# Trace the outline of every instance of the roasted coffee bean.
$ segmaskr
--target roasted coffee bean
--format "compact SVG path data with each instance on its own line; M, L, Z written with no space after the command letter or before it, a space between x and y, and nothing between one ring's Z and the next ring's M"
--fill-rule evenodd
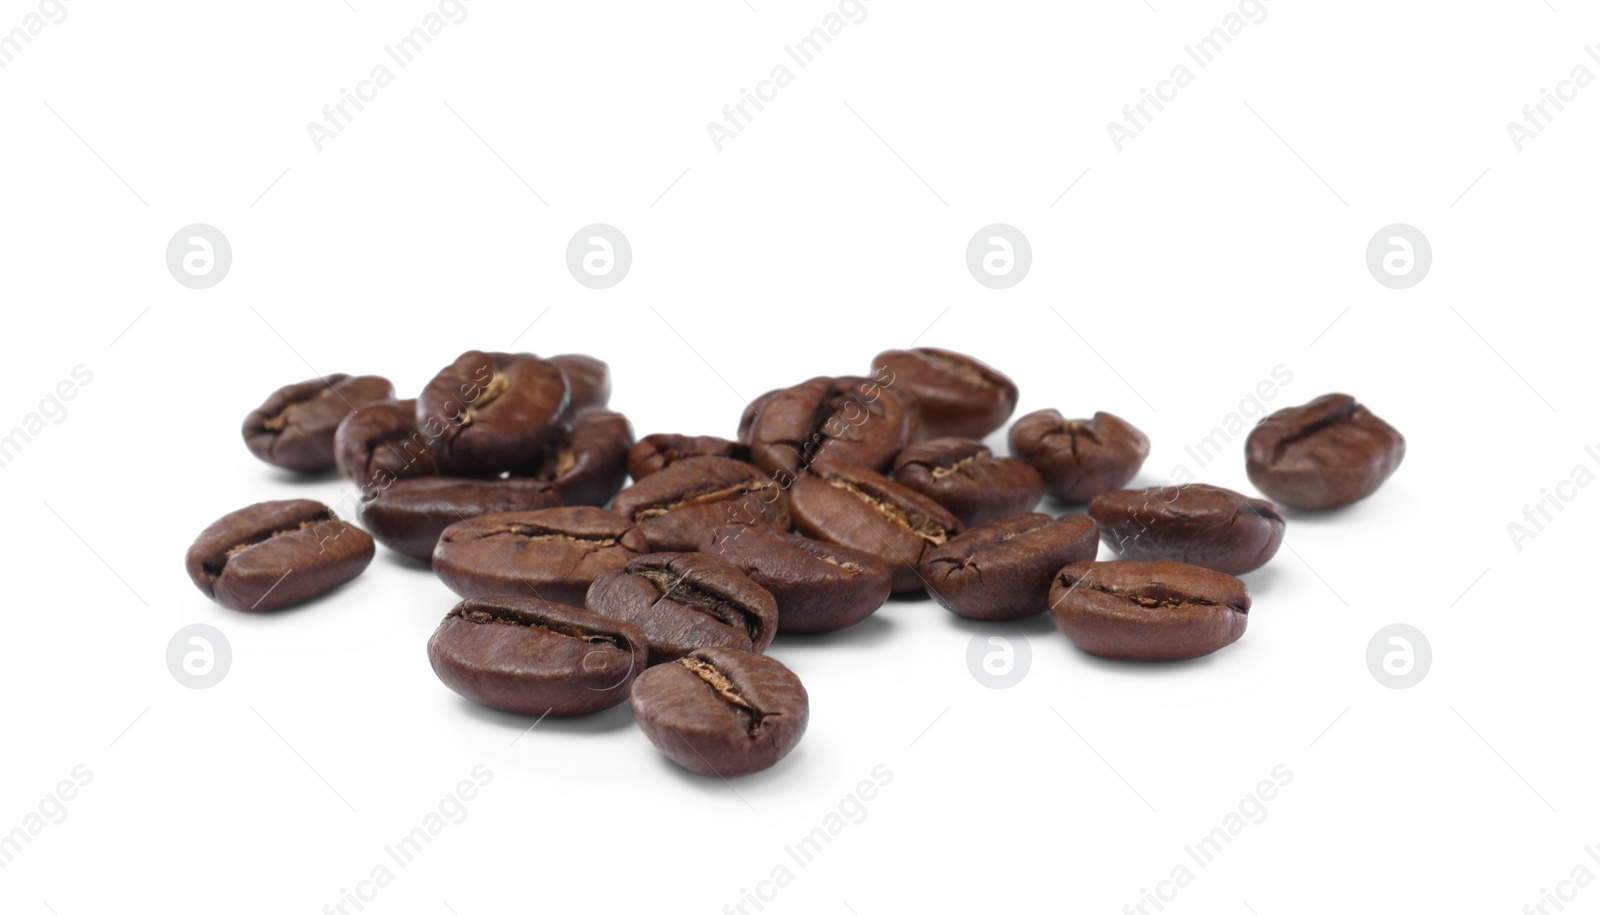
M794 480L790 500L796 528L809 537L854 548L879 557L892 565L894 593L913 593L924 587L916 569L926 552L943 544L962 529L960 521L938 503L863 467L831 461L821 461L811 465L811 474Z
M373 402L394 398L394 391L390 380L377 376L333 375L285 386L272 393L263 404L249 414L243 423L242 435L250 452L263 461L280 467L307 472L325 470L334 466L334 437L339 424L351 411Z
M561 369L568 381L569 399L566 412L568 417L592 408L603 408L608 405L611 392L611 381L608 363L594 357L582 354L563 354L550 357L546 360Z
M418 401L418 427L430 436L429 445L441 472L477 475L492 475L517 468L538 458L544 446L557 429L557 421L569 404L568 382L563 370L554 364L529 355L468 351L438 373L425 387Z
M928 497L950 510L966 527L1031 511L1042 497L1044 484L1038 472L1024 462L1013 458L998 458L982 443L971 439L947 438L932 439L903 449L894 461L893 480Z
M560 490L564 505L603 506L622 488L627 476L627 459L634 441L631 426L622 414L602 409L586 409L576 414L569 427L561 429L547 444L539 461L516 473L553 482Z
M1086 503L1099 493L1120 488L1135 476L1149 454L1150 442L1143 433L1117 416L1098 411L1091 420L1066 420L1058 410L1048 409L1028 414L1015 422L1009 432L1010 449L1014 455L1034 467L1043 477L1045 492L1067 502Z
M989 366L969 356L951 351L925 347L908 350L892 350L879 354L873 361L874 371L880 379L892 378L892 388L914 402L920 418L920 438L954 437L979 439L1001 427L1015 410L1019 391L1011 379Z
M647 644L644 634L634 625L561 604L527 597L497 596L462 601L446 616L428 642L428 658L438 678L458 694L481 705L515 714L565 716L588 714L612 707L626 699L636 678L646 668Z
M1285 520L1272 503L1248 497L1228 489L1202 484L1107 492L1093 498L1087 511L1098 522L1103 540L1122 558L1132 560L1168 560L1192 564L1235 576L1261 567L1275 555L1284 534Z
M775 634L778 610L772 595L731 564L713 556L695 553L654 553L632 559L623 569L599 574L587 592L585 606L592 611L631 622L643 629L650 643L650 664L658 664L681 657L700 648L723 647L758 653L764 651Z
M1050 590L1050 608L1055 623L1078 647L1091 654L1109 658L1145 661L1185 660L1207 655L1236 641L1245 630L1251 599L1243 582L1227 574L1178 562L1078 562L1061 568Z
M753 416L745 438L750 447L753 462L767 473L790 477L818 459L852 462L876 471L888 471L895 455L908 441L914 417L896 392L872 379L859 377L818 377L769 396Z
M1049 610L1049 595L1055 575L1064 565L1094 560L1099 545L1095 520L1085 515L1067 515L1055 520L1044 514L1031 513L987 522L964 532L926 554L920 566L929 592L938 603L960 616L980 620L1016 620Z
M1301 406L1282 409L1268 416L1250 434L1246 442L1247 472L1252 483L1272 499L1295 508L1315 510L1337 508L1360 500L1374 493L1400 465L1405 453L1405 440L1400 433L1346 394L1327 394Z
M629 699L635 719L649 740L673 762L695 773L725 777L744 775L770 768L792 750L805 732L809 715L809 697L797 676L773 658L728 649L708 648L645 671L634 685Z
M710 529L724 523L760 524L787 530L790 524L789 501L785 492L757 468L741 462L719 457L696 457L682 459L619 492L613 501L613 510L638 525L655 550L694 551Z
M750 441L750 432L760 414L776 395L782 393L785 389L780 388L768 391L749 402L741 415L736 438L738 442L748 445Z
M513 594L529 595L568 604L583 605L589 585L603 573L624 568L630 560L649 552L649 544L635 526L614 513L587 506L578 506L482 515L457 522L444 529L432 554L434 572L452 590L465 597Z
M321 502L301 499L261 502L230 513L208 526L188 549L185 566L191 579L203 593L225 607L243 611L268 611L300 603L321 595L356 577L368 566L375 552L372 538L358 528L343 521Z
M546 481L526 478L482 479L447 477L425 477L396 481L381 491L377 498L359 505L358 512L362 522L377 540L390 549L416 559L429 560L442 532L463 519L491 513L534 510L561 505L561 496L556 487Z
M636 482L683 458L702 456L713 456L748 462L749 450L746 445L714 436L690 436L666 433L656 433L639 440L628 454L628 472Z
M778 631L788 633L826 633L858 624L882 605L890 594L893 573L888 563L870 553L762 527L725 524L709 532L700 546L701 552L728 561L773 595L778 609Z
M416 424L416 400L389 400L372 402L349 413L339 425L334 440L335 463L344 479L362 489L364 498L375 497L377 492L395 480L437 475L438 471L428 447L428 438L421 433Z

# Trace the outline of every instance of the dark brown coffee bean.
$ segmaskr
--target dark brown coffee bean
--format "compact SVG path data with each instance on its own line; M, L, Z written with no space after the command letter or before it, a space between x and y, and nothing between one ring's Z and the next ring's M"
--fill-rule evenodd
M430 448L442 472L475 475L493 475L517 468L538 458L544 446L557 429L557 421L569 404L568 382L563 371L554 364L529 355L468 351L438 373L425 387L418 400L418 427L430 435Z
M1137 490L1118 490L1099 494L1089 505L1088 512L1098 522L1103 540L1124 559L1147 561L1168 560L1193 564L1235 576L1261 567L1275 555L1284 534L1285 520L1272 503L1248 497L1228 489L1202 484Z
M1146 661L1184 660L1207 655L1236 641L1245 630L1251 599L1243 582L1227 574L1178 562L1078 562L1061 568L1050 590L1050 609L1057 626L1083 651L1106 658Z
M334 441L335 464L344 478L361 489L363 498L375 498L379 491L395 480L437 475L438 471L428 447L429 439L416 426L416 400L399 400L389 399L366 404L349 413L337 428Z
M603 408L608 405L612 387L608 363L594 357L582 354L563 354L549 357L547 361L561 369L568 381L569 397L566 416L571 417L582 411L594 408Z
M1405 454L1405 440L1400 433L1346 394L1327 394L1301 406L1282 409L1268 416L1250 434L1246 442L1247 470L1251 482L1271 499L1296 508L1318 510L1336 508L1359 501L1375 492L1399 466Z
M582 606L589 586L601 574L625 567L629 561L649 551L648 541L630 522L609 511L583 506L484 515L456 522L443 530L432 557L434 571L447 586L464 597L512 594L521 594Z
M1117 416L1098 411L1091 420L1067 420L1057 409L1035 411L1019 419L1010 429L1009 442L1012 453L1035 468L1043 478L1045 492L1067 502L1086 503L1099 493L1120 488L1135 476L1149 454L1150 442L1142 432Z
M920 567L930 593L938 603L960 616L981 620L1015 620L1049 610L1049 595L1056 573L1065 565L1093 560L1097 554L1098 538L1095 520L1085 515L1067 515L1055 520L1044 514L1033 513L990 521L968 530L927 553Z
M578 608L527 597L497 596L462 601L446 616L428 642L428 658L439 679L458 694L481 705L515 714L565 716L588 714L612 707L626 699L637 675L645 670L647 653L645 635L635 626Z
M770 768L794 748L807 728L810 700L798 677L773 658L733 650L709 648L645 671L634 685L630 700L635 719L649 740L674 763L698 774L728 777L744 775Z
M894 593L911 593L924 587L916 568L926 553L943 544L963 529L959 520L939 504L864 467L823 460L811 465L811 475L798 478L791 489L791 506L796 528L809 537L854 548L879 557L892 565Z
M693 457L680 460L619 492L613 501L613 510L638 525L655 550L694 551L710 529L724 523L760 524L787 530L790 524L788 495L761 471L748 464L721 457Z
M1024 462L1013 458L997 458L980 441L958 438L935 438L903 449L894 462L893 481L930 497L952 512L966 527L1031 511L1042 497L1044 484L1038 472Z
M362 522L377 540L390 549L416 559L429 560L442 532L460 520L485 514L512 511L528 511L561 505L561 493L551 484L541 480L524 478L482 479L447 477L426 477L397 481L382 490L376 499L359 504L358 513Z
M323 503L304 499L261 502L227 514L206 528L189 548L185 563L190 578L203 593L225 607L243 611L270 611L306 601L330 591L361 574L375 553L372 537L340 519Z
M627 475L627 461L633 438L631 426L622 414L602 409L587 409L577 413L570 427L560 429L547 445L539 461L518 471L516 475L524 475L549 481L560 489L563 504L601 506L608 502L622 487Z
M304 472L325 470L334 466L334 437L339 424L349 413L369 403L394 398L394 391L390 380L377 376L333 375L289 385L276 390L244 420L242 434L249 450L258 458L273 465Z
M650 664L656 664L679 658L699 648L723 647L759 653L765 650L775 633L778 609L772 595L731 564L713 556L694 553L655 553L633 559L623 569L600 574L588 590L584 606L595 612L631 622L645 631L650 643Z
M1017 404L1018 389L1011 379L989 366L967 355L947 350L926 347L907 350L891 350L880 354L873 360L874 372L888 385L915 403L921 421L920 438L956 437L979 439L1001 427L1012 414Z
M773 595L778 609L778 631L788 633L822 633L836 631L859 623L884 604L891 591L892 571L888 563L872 554L763 527L726 524L710 531L700 546L701 552L730 562Z
M746 445L714 436L690 436L666 433L656 433L639 440L628 455L628 472L636 482L683 458L702 456L713 456L748 462L749 450Z
M739 442L748 445L751 441L750 434L756 420L775 396L781 393L786 389L779 388L770 390L750 401L742 412L736 438Z
M888 470L896 454L908 442L914 415L894 391L872 379L859 377L818 377L767 396L753 415L744 439L750 446L752 461L766 473L780 475L779 483L819 459L851 462L878 471Z

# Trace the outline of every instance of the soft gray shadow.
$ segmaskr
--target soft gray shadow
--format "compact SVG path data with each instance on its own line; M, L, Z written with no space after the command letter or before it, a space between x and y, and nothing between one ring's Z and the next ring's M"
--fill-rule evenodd
M758 801L770 790L787 791L791 789L792 776L788 772L789 768L804 766L805 747L803 742L769 769L743 776L703 775L681 767L657 750L658 760L664 772L685 786L707 796L733 797L759 812Z
M587 715L557 718L549 715L540 720L539 716L514 714L485 707L462 697L458 697L459 704L469 717L497 727L507 735L507 744L525 732L538 721L537 727L518 743L535 740L540 732L550 732L566 734L587 734L610 733L622 730L632 725L633 715L626 699L611 708Z
M892 638L895 624L875 612L863 621L845 629L827 633L808 634L779 632L772 643L773 647L787 650L815 648L833 650L843 647L873 648L886 643Z
M972 635L984 633L996 633L1004 631L1020 631L1030 639L1051 636L1059 632L1049 612L1042 612L1016 620L990 621L965 618L940 608L949 628Z
M1065 644L1063 651L1072 655L1075 661L1111 674L1144 677L1188 676L1215 663L1219 655L1226 655L1230 646L1203 657L1181 661L1162 661L1156 662L1117 660L1099 657L1088 653L1079 648L1068 639L1061 639Z
M271 465L263 465L268 468L272 483L287 485L300 485L330 482L339 477L337 470L333 468L319 471L307 472L296 471Z
M414 558L385 547L380 547L380 552L385 558L386 563L391 566L417 571L432 572L431 561Z

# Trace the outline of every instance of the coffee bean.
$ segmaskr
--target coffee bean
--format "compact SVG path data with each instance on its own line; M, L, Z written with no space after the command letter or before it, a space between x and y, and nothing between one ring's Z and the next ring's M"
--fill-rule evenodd
M680 460L619 492L613 501L613 510L638 525L655 550L694 551L711 528L724 523L761 524L787 530L791 522L787 494L761 471L751 465L721 457L693 457Z
M1029 512L1036 506L1043 494L1043 482L1038 472L1024 462L1011 458L996 458L983 443L970 439L947 437L932 439L906 447L896 457L893 474L894 481L931 498L949 510L966 526Z
M753 462L767 473L778 475L780 483L818 459L846 461L880 471L888 470L896 454L908 441L914 416L897 393L871 379L859 377L818 377L770 395L753 415L743 440L749 445Z
M1099 523L1102 539L1124 559L1184 562L1236 576L1259 568L1275 555L1284 534L1285 520L1272 503L1248 497L1228 489L1204 484L1190 484L1179 487L1164 487L1139 490L1118 490L1099 494L1089 505L1088 512Z
M428 382L418 400L418 427L430 435L430 449L441 472L473 475L492 475L517 468L538 458L544 446L557 429L557 421L569 404L568 382L562 368L530 355L467 351Z
M1078 562L1061 568L1050 590L1050 606L1055 623L1080 649L1098 656L1117 659L1149 661L1185 660L1207 655L1236 641L1245 631L1250 598L1244 583L1224 573L1178 562Z
M270 611L306 601L330 591L360 574L369 565L375 551L371 536L338 518L326 505L309 499L262 502L231 512L208 526L187 550L186 567L190 578L202 592L223 606L242 611Z
M242 434L250 452L263 461L281 467L306 472L325 470L334 466L334 437L339 424L351 411L370 403L395 397L393 387L388 379L377 376L333 375L289 385L276 390L244 420Z
M650 642L650 664L656 664L679 658L699 648L724 647L759 653L768 646L776 629L778 610L772 595L728 562L709 555L693 553L656 553L634 558L623 569L600 574L588 590L584 606L595 612L631 622L643 629Z
M1042 476L1046 493L1067 502L1086 503L1099 493L1120 488L1135 476L1149 454L1150 442L1143 433L1117 416L1098 411L1091 420L1066 420L1058 410L1048 409L1028 414L1015 422L1009 432L1010 449L1014 455L1034 467Z
M1301 406L1282 409L1268 416L1250 434L1246 442L1247 472L1252 483L1272 499L1295 508L1316 510L1336 508L1359 501L1375 492L1399 466L1405 454L1405 440L1400 433L1346 394L1327 394Z
M591 356L582 354L564 354L549 357L547 361L561 369L568 382L569 398L566 412L569 418L584 410L607 407L611 393L611 381L608 363Z
M788 633L822 633L836 631L859 623L881 606L890 594L893 573L888 563L870 553L762 527L725 524L710 531L700 546L701 552L728 561L773 595L778 609L778 631Z
M713 456L748 462L749 450L746 445L714 436L690 436L666 433L656 433L639 440L628 455L628 472L636 482L685 457Z
M1094 560L1098 547L1097 523L1086 515L1067 515L1055 520L1046 514L1031 513L982 523L927 553L920 567L930 593L938 603L960 616L980 620L1016 620L1049 610L1049 594L1056 574L1064 565Z
M440 680L461 696L487 707L518 714L564 716L588 714L615 706L627 698L636 677L646 668L647 645L644 634L634 625L561 604L527 597L497 596L462 601L446 616L428 642L429 661Z
M879 557L892 565L894 593L911 593L924 587L916 568L926 552L943 544L962 529L961 523L954 515L929 498L863 467L831 461L819 461L811 466L812 474L796 479L791 490L791 506L796 528L809 537L854 548Z
M389 399L366 404L349 413L338 426L334 441L335 464L344 479L363 490L362 496L369 498L395 480L437 475L438 471L428 447L428 439L416 426L416 400L399 400Z
M750 433L757 419L774 397L786 389L779 388L770 390L750 401L742 412L736 437L738 442L748 445L750 441Z
M953 437L979 439L1001 427L1012 414L1017 404L1018 391L1014 382L1002 373L967 355L947 350L923 347L909 350L892 350L879 354L873 361L874 370L881 379L892 377L893 388L915 403L921 421L920 436L924 438Z
M769 657L728 649L700 649L677 661L646 670L634 685L629 700L637 723L654 746L675 763L696 773L726 777L744 775L770 768L791 751L803 735L809 718L809 697L799 679L781 663Z
M432 557L434 571L447 586L464 597L515 594L525 594L567 604L582 605L589 586L600 574L623 568L631 560L650 550L643 534L629 522L614 513L585 506L487 514L450 524L439 536Z
M563 504L601 506L608 502L622 487L627 475L627 458L634 441L631 426L622 414L602 409L592 408L578 412L569 427L561 428L547 444L540 459L515 473L553 482L560 490Z
M378 541L396 552L425 561L430 559L441 534L447 527L462 520L484 514L512 511L528 511L561 505L561 493L551 484L541 480L524 478L482 479L447 477L425 477L397 481L382 490L376 499L360 504L358 510L361 521Z

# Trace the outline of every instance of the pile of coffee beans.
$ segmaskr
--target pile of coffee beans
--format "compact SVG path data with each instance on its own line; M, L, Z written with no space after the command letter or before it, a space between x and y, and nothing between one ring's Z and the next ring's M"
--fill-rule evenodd
M425 563L461 598L427 643L429 661L442 683L478 704L522 715L583 715L629 702L640 729L669 759L694 772L732 777L769 768L793 749L808 725L808 693L793 672L764 653L778 633L828 633L859 624L895 594L923 594L969 620L1004 621L1048 613L1068 639L1090 655L1132 661L1177 661L1209 655L1242 637L1252 599L1238 576L1269 563L1285 536L1285 516L1269 501L1201 483L1125 490L1150 453L1148 436L1112 413L1072 420L1052 408L1021 416L1009 428L1010 456L997 456L981 441L1011 419L1019 394L1010 378L970 356L937 348L882 352L867 376L821 376L763 394L746 407L734 439L663 432L635 440L627 418L609 409L610 367L595 357L466 352L436 374L415 400L399 400L387 378L335 375L280 387L244 420L244 443L262 461L307 474L334 468L361 491L358 529L320 503L304 499L264 502L233 511L206 528L187 551L187 572L201 592L231 610L267 612L324 595L365 571L378 544ZM1326 511L1368 497L1396 470L1405 452L1404 437L1348 395L1332 394L1267 416L1247 437L1248 479L1267 496L1294 509ZM1035 511L1045 495L1086 509L1053 516ZM1120 558L1095 561L1102 541Z

